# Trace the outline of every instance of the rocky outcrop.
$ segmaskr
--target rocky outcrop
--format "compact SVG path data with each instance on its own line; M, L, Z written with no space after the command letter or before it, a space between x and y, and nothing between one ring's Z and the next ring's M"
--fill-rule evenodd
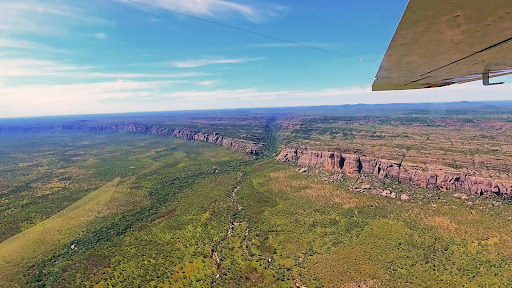
M0 125L0 132L38 132L48 130L52 130L61 128L59 126L47 125L35 125L23 126L19 125L13 126L8 126Z
M223 136L218 133L209 133L199 132L184 128L179 128L173 129L164 127L139 124L115 124L117 125L95 126L90 126L80 127L79 130L112 131L129 131L143 133L164 135L167 136L181 138L187 140L212 143L223 146L236 151L256 156L259 155L261 149L264 145L264 143L260 143L239 139L235 139ZM64 129L68 129L66 126Z
M261 149L264 145L264 143L258 143L240 139L236 139L225 137L215 132L210 134L206 133L195 133L187 129L176 129L172 132L172 136L182 138L188 140L198 141L212 143L223 146L236 151L241 152L252 155L259 155Z
M212 143L226 147L233 150L255 156L259 155L261 150L265 144L239 139L235 139L223 136L218 133L207 133L195 131L184 128L171 128L158 125L130 123L106 124L74 122L58 126L26 126L0 127L0 131L8 132L25 131L60 130L76 130L92 132L111 131L127 131L139 133L164 135L165 136L181 138L187 140Z
M350 154L344 154L337 152L317 151L313 151L305 149L300 149L284 148L277 159L284 162L289 162L298 165L319 168L336 172L342 172L350 176L356 176L362 173L368 173L373 174L382 179L390 177L397 179L403 183L434 189L438 188L447 191L466 190L479 195L489 195L494 194L502 197L506 199L512 199L512 185L498 179L490 179L483 177L461 173L445 171L439 168L427 168L408 163L401 163L394 161Z

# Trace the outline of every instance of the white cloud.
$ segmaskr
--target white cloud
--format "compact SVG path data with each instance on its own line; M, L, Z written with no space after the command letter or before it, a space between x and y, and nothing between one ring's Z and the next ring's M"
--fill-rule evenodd
M222 81L220 80L208 80L206 81L202 81L196 82L197 85L202 86L207 86L209 87L214 86L220 83Z
M73 95L81 94L85 94L89 95L91 99L98 100L105 99L105 93L114 92L138 91L158 88L170 83L166 81L158 81L142 82L134 81L119 80L111 82L89 83L84 83L61 85L30 85L18 87L2 87L1 93L8 99L14 100L19 98L19 96L30 98L38 98L38 101L60 101L58 100L73 98ZM47 97L36 97L36 95L43 96ZM118 98L119 98L123 97L120 93ZM60 92L65 92L68 94L63 94Z
M281 4L273 3L272 2L271 7L272 9L276 11L285 12L289 10L289 7Z
M191 68L210 65L221 64L246 63L245 62L261 60L263 58L240 58L236 59L204 59L185 61L178 61L172 62L173 67L184 68Z
M180 91L168 93L169 89L175 89L172 85L175 81L153 81L149 82L133 81L116 81L100 83L87 83L63 85L6 86L0 80L0 117L14 117L48 115L58 115L147 111L156 111L268 107L311 106L324 105L397 103L426 102L511 100L512 84L489 87L484 87L479 83L466 84L434 89L401 91L371 92L369 86L361 87L325 89L314 91L288 90L265 90L256 88L227 90L199 91Z
M278 17L287 13L289 9L288 6L273 3L269 4L247 5L236 3L230 1L216 0L138 0L138 2L153 6L169 9L180 13L189 14L197 16L205 16L217 18L225 18L231 15L240 15L253 22L261 22L270 17ZM146 10L148 7L125 0L116 0L116 1L134 6Z
M69 5L80 5L81 2L73 2L58 0L0 0L0 46L9 49L10 54L21 55L27 55L30 53L43 53L76 54L76 52L63 49L58 49L58 47L50 47L44 44L50 42L48 37L63 36L68 34L78 27L101 25L110 25L111 22L89 16L88 11L68 6ZM28 41L23 39L34 39L33 35L37 35L39 39L42 39L40 43Z
M106 33L98 33L93 36L98 39L103 40L107 39L107 37Z
M294 90L272 91L267 91L256 88L229 90L199 91L184 91L164 94L163 96L169 98L180 98L184 100L195 101L207 101L240 100L251 102L251 106L246 106L242 103L233 101L233 104L243 107L275 107L298 106L333 105L354 104L416 103L431 102L462 101L497 101L512 100L512 83L504 85L489 87L485 87L478 83L472 83L463 85L456 85L442 88L432 89L397 91L371 92L371 86L327 89L312 91ZM259 101L272 99L272 101Z
M146 78L150 79L163 78L182 78L203 76L210 75L207 73L198 72L176 73L163 73L155 74L137 73L97 72L93 70L97 67L85 67L59 63L52 61L33 59L21 59L17 58L9 59L0 59L0 78L25 77L32 76L36 76L39 78L51 76L53 77L58 76L61 78L75 78L79 79L84 78L94 78L99 79L106 78L123 79Z
M39 52L45 52L65 54L75 54L74 52L66 50L52 48L35 42L28 41L11 38L0 38L0 47L9 48L13 49L19 52L19 49L32 50Z
M254 7L246 5L220 0L139 0L139 2L150 5L165 8L179 12L201 16L220 17L233 13L241 15L253 22L258 22L262 20L261 12ZM125 0L117 0L120 2L133 5L140 8L141 6Z
M36 43L27 41L12 39L4 38L0 38L0 47L17 48L29 48L31 49L40 47L41 46Z
M184 73L173 73L175 74L169 73L154 74L132 73L112 73L92 72L86 73L82 72L80 73L73 73L67 77L74 78L87 78L104 79L108 78L123 79L143 79L174 78L187 78L191 77L206 76L210 74L198 72Z
M11 0L1 0L0 5L1 16L0 19L0 33L9 34L35 34L62 35L67 33L73 27L86 24L93 25L105 25L112 23L109 21L85 15L86 11L61 4L61 1L50 1L28 0L19 1Z
M266 14L272 17L280 17L284 16L289 12L290 8L287 6L280 4L273 3L271 4L265 8L265 14Z
M280 97L288 97L293 94L298 92L292 91L262 91L256 88L252 88L248 89L228 90L204 91L189 91L177 92L165 94L162 96L169 98L181 98L188 101L200 101L234 99L238 100L265 99L274 99Z
M12 77L29 76L33 76L58 73L66 71L76 70L80 68L77 67L61 64L51 61L32 59L18 59L13 58L9 59L0 59L0 77ZM86 67L82 67L84 68L79 69L86 69Z
M286 90L282 91L266 91L256 88L232 90L200 91L187 91L170 93L163 96L173 98L179 98L199 100L210 100L233 99L243 100L272 99L287 99L292 98L296 100L298 98L303 98L318 97L318 98L349 95L356 95L365 93L369 93L371 89L356 87L358 88L338 89L329 89L309 92L303 91Z
M0 7L5 11L16 12L36 12L42 14L50 14L66 16L72 16L78 9L65 6L56 6L46 3L42 3L38 1L27 1L23 2L15 1L10 1L6 0L0 3Z
M57 115L110 112L114 108L101 105L100 101L107 99L120 99L130 97L145 97L151 94L170 83L166 81L141 82L127 81L115 81L113 82L72 84L68 85L39 85L15 87L0 87L0 93L4 107L0 111L0 118L7 117L40 116L38 115ZM121 112L122 105L117 105L116 109ZM134 109L132 105L129 109Z

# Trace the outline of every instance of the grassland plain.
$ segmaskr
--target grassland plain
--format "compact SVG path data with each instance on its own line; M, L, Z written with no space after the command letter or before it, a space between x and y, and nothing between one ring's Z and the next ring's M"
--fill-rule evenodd
M13 211L17 213L17 217L12 217L13 221L30 218L35 205L46 205L53 209L54 213L12 237L0 243L0 286L14 285L43 286L47 285L52 286L50 282L39 284L29 283L37 276L19 272L25 271L33 264L62 249L83 253L88 246L79 241L85 237L91 247L102 242L107 242L118 233L120 235L145 221L155 220L162 214L161 207L167 203L165 199L181 192L205 175L232 168L229 163L244 161L245 157L228 150L213 146L162 137L156 137L126 133L115 133L99 134L52 132L47 133L4 135L12 142L3 141L3 151L14 151L18 141L34 137L35 146L57 151L64 146L63 139L76 143L75 149L90 150L91 153L84 153L81 158L73 164L56 164L45 169L61 178L61 170L72 171L83 169L88 173L80 173L75 177L65 175L67 181L88 184L98 187L105 186L90 193L85 192L82 198L66 206L53 207L53 197L64 197L58 193L74 193L65 189L55 190L42 196L38 189L34 189L34 178L18 179L26 182L27 189L21 193L10 193L9 189L1 195L3 199L2 208L9 205L10 209L1 209L5 220ZM164 181L169 187L165 191L151 192L148 187L152 185L151 178L155 181ZM37 149L32 153L30 149L22 149L25 155L19 155L20 158L35 157L42 152ZM80 137L86 137L89 144L85 147ZM49 175L44 181L54 181ZM17 166L16 161L12 161L13 165Z
M126 178L156 164L146 159L138 158L137 155L151 152L154 149L171 147L169 142L158 138L122 133L109 135L74 132L51 131L49 132L23 133L0 133L0 205L0 242L47 219L80 199L86 195L118 177Z
M492 207L492 199L478 198L463 200L438 191L401 185L386 179L383 186L413 196L408 202L348 190L358 180L347 177L340 183L326 183L315 174L305 175L296 172L296 168L282 164L271 158L251 159L222 147L153 136L128 133L67 133L56 131L48 133L14 133L19 141L1 142L1 151L9 160L1 167L3 183L1 195L10 200L1 204L3 216L18 213L5 223L30 223L12 227L10 236L0 244L0 256L14 253L11 245L29 245L32 235L48 236L37 232L48 225L59 234L43 250L23 249L25 257L18 257L8 263L0 261L3 285L7 287L295 287L302 285L309 287L512 287L512 226L512 208L507 202L501 207ZM85 190L73 190L50 184L61 178ZM51 210L43 217L27 221L41 206ZM44 163L45 178L39 177L31 162ZM68 226L89 209L96 216ZM55 204L53 196L68 200L67 204ZM28 143L18 150L19 142Z
M36 259L39 255L43 255L49 252L52 247L63 245L73 239L75 235L79 234L84 228L87 223L97 217L101 217L106 205L119 187L120 178L117 178L97 190L90 193L75 203L46 220L0 243L0 265L1 269L0 276L3 279L7 279L14 275L19 275L23 268L27 267L31 260Z

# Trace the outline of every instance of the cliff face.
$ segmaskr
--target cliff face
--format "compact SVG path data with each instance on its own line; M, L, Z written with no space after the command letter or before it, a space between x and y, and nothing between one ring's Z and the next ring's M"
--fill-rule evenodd
M187 140L205 142L211 143L223 146L236 151L256 156L260 154L260 150L266 144L239 139L235 139L222 136L217 133L212 133L210 134L197 132L183 128L172 129L155 125L125 123L120 124L115 124L101 125L95 124L91 125L87 124L65 124L61 126L51 126L25 127L21 126L15 127L0 127L0 130L8 132L23 131L62 130L76 130L93 132L108 131L128 131L140 133L164 135L165 136L181 138Z
M63 129L94 131L128 131L151 134L156 134L180 138L187 140L212 143L223 146L236 151L252 155L259 155L259 151L264 145L264 143L260 143L239 139L235 139L222 136L215 132L210 134L198 132L183 128L172 129L163 127L138 124L115 124L117 125L93 126L82 126L78 127L74 126L68 127L63 125Z
M205 142L212 143L226 147L236 151L241 152L252 155L259 155L259 151L264 145L264 143L258 143L240 139L235 139L222 136L215 132L211 134L201 133L194 133L186 129L176 129L172 132L172 136L189 140Z
M292 149L284 148L278 158L278 160L304 166L314 167L337 172L342 172L353 177L363 173L370 173L375 175L382 179L388 177L396 178L403 183L430 188L438 188L445 191L466 190L479 195L489 195L494 194L502 197L506 199L512 199L512 185L496 179L491 179L462 173L448 172L441 169L426 171L421 167L413 164L403 163L399 163L388 160L350 154L344 154L336 152L318 151L312 151L305 149Z

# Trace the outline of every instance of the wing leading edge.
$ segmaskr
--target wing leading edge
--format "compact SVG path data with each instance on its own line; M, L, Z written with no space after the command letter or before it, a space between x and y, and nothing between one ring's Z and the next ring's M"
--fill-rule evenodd
M491 0L487 1L475 0L410 0L406 10L385 55L373 85L373 91L418 89L444 86L481 80L489 74L489 78L512 74L512 0Z

